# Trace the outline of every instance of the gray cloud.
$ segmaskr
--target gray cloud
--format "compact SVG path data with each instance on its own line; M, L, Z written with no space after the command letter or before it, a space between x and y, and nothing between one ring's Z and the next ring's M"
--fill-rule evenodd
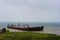
M59 2L60 2L59 0L0 0L0 18L1 20L0 21L22 21L23 22L24 20L24 22L28 21L29 22L34 21L38 22L36 21L42 22L46 22L47 19L47 22L52 22L50 21L54 22L52 21L56 22L60 22L59 19L60 21L60 13L59 9L60 11L60 6ZM7 20L7 19L8 19L9 20Z

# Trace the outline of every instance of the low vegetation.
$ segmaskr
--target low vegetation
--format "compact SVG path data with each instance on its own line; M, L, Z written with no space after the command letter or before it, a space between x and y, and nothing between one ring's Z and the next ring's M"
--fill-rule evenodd
M50 34L38 33L26 32L8 32L6 33L1 33L0 36L0 40L60 40L60 36L58 36L54 34Z

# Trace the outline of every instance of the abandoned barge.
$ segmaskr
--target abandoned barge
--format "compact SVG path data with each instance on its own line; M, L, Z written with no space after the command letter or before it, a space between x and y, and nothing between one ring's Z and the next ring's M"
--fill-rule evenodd
M7 28L14 29L20 30L29 31L43 31L44 27L45 26L40 26L30 27L27 23L27 27L23 26L25 28L21 28L19 23L18 26L12 25L8 26L10 25L8 23Z

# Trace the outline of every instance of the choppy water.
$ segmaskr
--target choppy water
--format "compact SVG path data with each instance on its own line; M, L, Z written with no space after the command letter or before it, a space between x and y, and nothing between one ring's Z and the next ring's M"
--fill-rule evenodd
M60 22L20 22L21 25L28 24L31 26L39 26L43 25L44 26L44 30L43 33L48 33L59 34L60 36ZM18 25L19 22L0 22L0 28L7 27L7 24L11 24L9 25L13 24Z

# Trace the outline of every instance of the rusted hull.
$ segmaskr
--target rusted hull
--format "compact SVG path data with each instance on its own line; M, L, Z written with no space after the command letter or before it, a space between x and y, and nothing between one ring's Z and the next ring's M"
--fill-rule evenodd
M40 26L42 27L37 27L25 28L13 27L9 27L7 28L14 29L20 30L29 31L43 31L44 27Z

